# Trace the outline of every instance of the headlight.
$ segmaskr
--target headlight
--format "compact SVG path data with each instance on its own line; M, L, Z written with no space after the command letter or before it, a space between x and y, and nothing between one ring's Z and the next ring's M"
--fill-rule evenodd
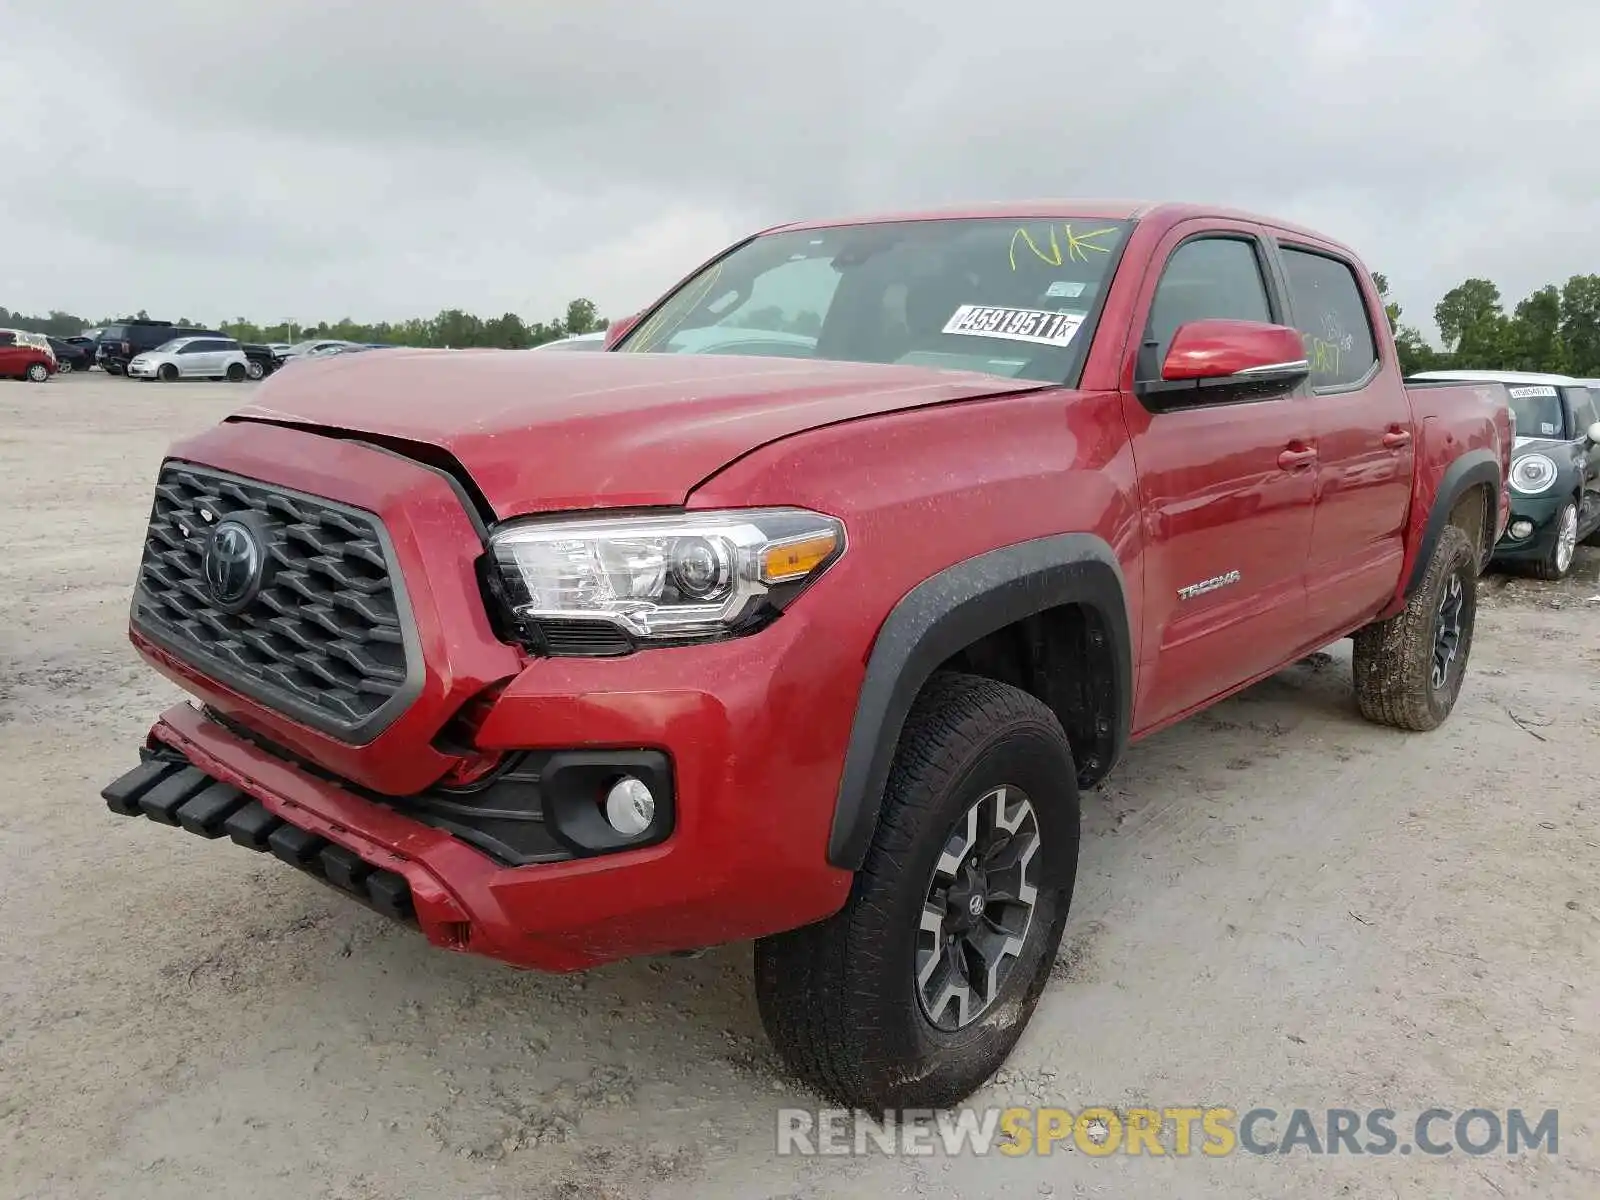
M1548 490L1555 482L1557 475L1557 467L1552 459L1542 454L1527 454L1513 461L1510 472L1510 484L1515 491L1525 495L1536 495Z
M802 588L838 559L845 549L845 529L838 519L799 509L762 509L631 517L606 516L523 521L495 533L490 545L513 614L520 623L539 625L610 623L634 639L659 642L714 639L754 630L777 614Z

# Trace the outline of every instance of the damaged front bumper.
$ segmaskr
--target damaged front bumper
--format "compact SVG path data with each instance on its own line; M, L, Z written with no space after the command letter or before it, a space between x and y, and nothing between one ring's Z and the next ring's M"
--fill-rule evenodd
M293 867L328 884L384 916L415 928L417 916L410 885L403 875L370 862L349 849L277 816L266 806L237 787L210 776L173 749L160 745L142 749L140 764L105 787L101 794L111 812L176 827L207 839L229 838L233 843L259 853L269 853Z

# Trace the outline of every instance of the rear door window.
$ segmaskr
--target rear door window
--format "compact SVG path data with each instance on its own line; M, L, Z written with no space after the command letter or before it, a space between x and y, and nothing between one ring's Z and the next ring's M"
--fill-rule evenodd
M1302 335L1311 369L1311 384L1314 391L1337 391L1362 385L1375 371L1378 359L1369 312L1352 266L1330 255L1282 245L1281 250L1295 325Z

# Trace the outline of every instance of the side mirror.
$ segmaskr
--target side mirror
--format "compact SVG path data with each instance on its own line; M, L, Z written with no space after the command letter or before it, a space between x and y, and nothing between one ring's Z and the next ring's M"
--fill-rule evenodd
M1597 421L1586 429L1586 437L1591 445L1600 445L1600 421Z
M1301 333L1292 328L1260 322L1223 319L1204 319L1180 325L1169 346L1159 380L1143 381L1136 386L1137 393L1167 407L1269 395L1293 390L1311 374Z
M603 341L603 350L610 350L638 322L639 314L634 314L613 320L607 327Z

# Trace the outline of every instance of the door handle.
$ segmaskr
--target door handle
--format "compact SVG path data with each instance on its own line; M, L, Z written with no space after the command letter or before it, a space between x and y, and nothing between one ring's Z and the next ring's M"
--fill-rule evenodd
M1282 451L1278 457L1278 464L1282 470L1292 471L1312 465L1317 459L1317 451L1313 448L1305 448L1299 449L1289 448Z
M1412 435L1408 430L1395 428L1385 433L1382 438L1382 445L1388 449L1401 449L1410 443Z

